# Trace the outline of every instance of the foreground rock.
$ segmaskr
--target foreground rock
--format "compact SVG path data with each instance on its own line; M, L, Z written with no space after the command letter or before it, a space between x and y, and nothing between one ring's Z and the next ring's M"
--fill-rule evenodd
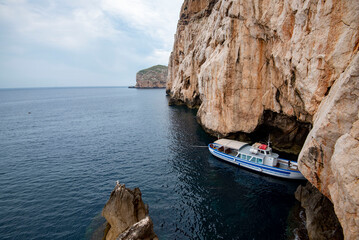
M138 187L133 190L127 188L123 185L118 183L111 194L110 198L103 209L102 214L106 219L108 223L105 233L104 239L109 240L121 239L122 240L133 239L131 240L142 239L154 240L158 239L153 230L153 225L152 221L148 215L148 207L143 203L140 191Z
M117 239L118 240L132 240L139 239L143 240L158 239L154 233L153 230L153 225L152 221L149 216L146 216L146 217L133 225L127 230L125 232L121 233Z
M255 0L184 0L176 33L174 47L170 57L167 90L173 104L185 104L190 107L199 107L197 117L202 126L212 134L230 135L243 133L270 132L271 138L277 141L276 146L285 146L292 151L300 151L299 166L305 177L334 204L335 211L342 226L346 239L359 239L359 133L359 4L357 0L304 1L300 0L286 0L282 1L270 0L259 1Z
M168 70L167 66L159 65L155 65L157 66L150 67L150 68L139 71L136 75L136 84L135 88L165 88L167 80Z
M334 240L339 240L343 239L343 231L341 226L335 214L331 201L324 196L313 186L308 182L305 187L299 186L295 194L296 199L301 202L301 206L305 209L306 221L306 226L308 233L309 239L321 240L325 240L329 239Z

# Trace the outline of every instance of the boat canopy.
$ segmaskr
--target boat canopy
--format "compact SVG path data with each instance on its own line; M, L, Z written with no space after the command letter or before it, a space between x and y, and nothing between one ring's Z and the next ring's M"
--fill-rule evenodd
M226 139L220 139L214 142L217 144L219 144L225 147L234 149L238 149L238 150L244 146L249 144L247 143L234 140Z

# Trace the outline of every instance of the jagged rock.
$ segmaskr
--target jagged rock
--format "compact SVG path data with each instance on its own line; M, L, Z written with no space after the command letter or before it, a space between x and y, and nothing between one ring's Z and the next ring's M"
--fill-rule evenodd
M322 194L312 185L308 182L305 187L299 186L295 194L296 199L301 202L301 206L305 209L306 221L306 226L308 233L309 239L318 240L325 240L329 239L334 240L339 240L343 239L343 231L341 226L334 212L333 203Z
M287 145L299 150L310 130L299 158L299 166L305 177L333 202L335 211L342 225L346 239L359 239L359 230L358 202L359 183L358 162L359 150L357 146L358 137L353 136L359 132L357 124L359 107L358 79L359 19L359 2L355 0L340 0L314 1L290 0L279 1L273 0L185 0L182 7L173 49L169 62L169 70L167 88L172 103L182 103L192 107L199 107L197 115L200 124L209 132L213 134L229 135L235 133L253 133L265 125L272 136L280 140L277 145ZM288 136L281 140L276 136ZM345 159L341 156L345 152Z
M157 239L156 235L153 231L153 225L151 220L148 215L148 207L143 203L140 189L136 188L133 190L126 188L124 184L122 185L117 183L114 189L111 194L110 198L104 207L102 214L106 219L108 223L108 227L104 237L107 240L114 240L118 238L120 234L124 233L126 231L130 233L125 236L129 237L122 239ZM135 233L141 233L141 236L137 238Z
M167 66L159 65L155 65L157 66L150 67L150 68L139 71L136 75L136 84L135 88L165 88L166 86L167 77L168 73L168 68Z
M131 226L128 230L119 235L120 236L116 239L119 240L135 240L139 239L144 240L158 240L157 236L154 234L153 229L153 223L149 216L146 216L145 218Z

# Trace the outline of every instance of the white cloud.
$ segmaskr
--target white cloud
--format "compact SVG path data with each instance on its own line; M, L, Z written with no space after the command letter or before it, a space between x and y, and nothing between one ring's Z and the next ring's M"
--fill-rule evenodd
M154 0L150 1L142 0L102 0L102 9L114 15L119 16L133 27L156 39L160 40L163 44L163 47L167 49L172 46L180 9L183 0Z
M92 40L100 38L112 38L120 32L112 27L112 23L108 20L102 11L89 1L82 6L72 6L63 1L61 6L55 5L53 1L47 5L45 4L38 6L24 0L8 1L4 4L0 5L0 20L13 26L15 32L20 35L34 41L58 47L68 48L72 49L84 47ZM61 11L58 11L61 7L65 9Z
M52 79L60 79L62 70L69 76L72 72L79 77L83 73L84 80L89 77L84 74L89 72L96 76L106 75L107 79L128 79L118 85L125 85L134 80L136 72L141 69L156 64L167 64L169 55L172 49L174 36L181 6L183 0L75 0L61 0L57 1L51 0L0 0L0 51L1 55L0 64L1 73L0 86L5 86L4 79L28 79L35 82L34 77L29 76L31 68L25 74L21 71L26 65L34 66L33 61L43 71L48 73L45 77L51 78L53 71L59 74ZM17 60L6 65L4 59L9 59L15 56L19 59L26 59L22 61ZM48 66L58 66L63 64L62 69ZM98 85L107 85L99 81ZM39 75L39 70L35 75Z
M149 64L158 64L167 65L169 60L170 51L168 51L160 49L155 49L146 59Z
M77 48L86 46L89 41L100 38L113 40L120 37L124 37L124 33L115 21L120 20L127 23L130 27L141 32L157 41L162 47L162 49L168 49L172 46L179 10L182 0L171 1L161 0L148 1L142 0L91 0L85 1L81 0L74 3L68 0L64 0L56 3L53 1L39 1L43 3L36 5L31 1L21 0L3 1L0 5L0 20L11 24L17 32L33 40L56 46L68 48Z

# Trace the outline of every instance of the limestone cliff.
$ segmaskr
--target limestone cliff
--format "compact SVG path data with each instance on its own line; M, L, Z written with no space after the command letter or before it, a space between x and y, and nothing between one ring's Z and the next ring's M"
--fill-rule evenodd
M168 73L168 70L167 66L159 65L155 65L157 66L150 67L150 68L139 71L136 75L136 88L165 88L166 86L167 77Z
M109 240L134 240L138 239L159 240L153 230L153 225L152 221L148 215L148 207L143 203L140 189L136 188L133 191L118 183L117 184L111 194L110 198L103 209L102 214L106 219L108 223L105 234L104 239Z
M169 69L167 91L171 98L170 103L187 105L191 107L198 107L198 120L207 131L216 134L227 135L237 133L252 133L261 129L268 130L271 134L271 139L277 140L279 145L287 144L289 148L299 150L304 144L299 161L300 169L308 180L333 202L336 214L343 227L345 238L350 239L359 238L359 158L359 118L358 114L359 106L359 2L355 0L226 0L185 0L182 7L173 49L169 62Z
M335 82L328 95L322 102L314 118L313 128L307 138L299 157L299 167L304 176L332 201L338 218L342 225L346 239L359 239L359 132L359 117L358 113L359 105L359 55L357 54L348 67Z

